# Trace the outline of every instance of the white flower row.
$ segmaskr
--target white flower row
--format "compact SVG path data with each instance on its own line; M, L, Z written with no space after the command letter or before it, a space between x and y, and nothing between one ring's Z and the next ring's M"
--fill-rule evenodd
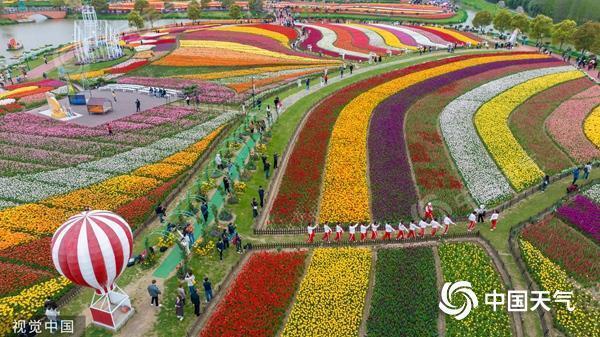
M85 187L109 178L110 174L100 172L90 171L74 167L69 167L56 170L29 175L25 178L28 179L58 185L69 187L75 189Z
M430 46L444 49L448 47L445 45L433 42L427 37L415 31L405 28L401 26L396 26L384 24L373 24L374 26L378 26L382 28L386 28L391 30L395 30L408 35L412 37L418 45L425 46Z
M0 200L0 210L6 208L14 207L20 205L14 202L1 200Z
M355 56L360 58L369 59L369 55L364 53L357 52L339 48L333 45L337 38L337 34L332 30L326 27L308 24L302 24L303 27L307 27L318 30L322 33L322 38L316 43L318 47L327 50L337 53L341 55L344 54L348 56Z
M178 138L189 139L196 141L201 139L220 126L230 121L236 117L240 113L236 111L229 111L215 117L215 118L204 123L191 128L185 131L181 132L174 136L174 137Z
M368 26L364 26L359 24L349 24L347 25L358 30L364 33L368 37L369 41L369 45L374 46L380 48L392 50L401 50L401 49L388 45L380 34L368 28Z
M60 186L48 184L36 181L29 181L15 177L10 177L6 178L0 178L0 198L3 199L14 200L22 202L36 202L51 196L68 192L69 188L64 186Z
M594 185L590 188L584 192L585 197L586 196L597 203L600 204L600 183Z
M515 86L534 78L550 74L572 70L571 66L565 66L525 71L489 82L464 94L453 101L445 107L440 116L440 124L443 135L452 156L473 198L479 203L487 204L506 197L514 192L512 188L494 161L490 156L476 131L473 121L474 114L483 104L499 94Z
M196 142L192 139L182 138L165 138L157 141L147 146L151 148L159 150L174 152L172 153L177 152L182 150Z
M1 99L0 102L0 106L2 106L14 103L16 102L16 100L12 98L7 98L5 99Z

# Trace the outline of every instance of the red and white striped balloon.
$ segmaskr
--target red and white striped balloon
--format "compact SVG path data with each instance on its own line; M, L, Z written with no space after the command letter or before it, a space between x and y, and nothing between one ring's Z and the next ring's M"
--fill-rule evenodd
M121 216L109 211L96 210L94 211L86 211L71 217L57 229L52 239L52 259L58 272L76 284L96 289L97 294L104 294L113 289L115 279L123 272L132 253L133 238L130 226Z

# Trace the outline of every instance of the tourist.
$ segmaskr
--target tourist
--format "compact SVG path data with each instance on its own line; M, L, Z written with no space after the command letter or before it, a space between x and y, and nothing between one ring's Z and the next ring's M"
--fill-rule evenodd
M266 161L264 166L265 178L268 179L269 179L270 175L270 164L267 162Z
M217 153L215 157L215 164L219 170L221 170L223 169L222 160L220 153Z
M117 103L117 98L116 93L113 89L112 91L112 95L115 103L116 101Z
M208 303L212 300L213 296L212 289L212 285L207 276L204 279L203 285L205 293L206 299L206 303Z
M327 241L325 242L330 243L330 238L332 231L332 230L328 224L324 224L323 227L324 233L322 239L322 241Z
M184 281L188 287L188 288L190 292L195 291L195 286L196 280L195 282L195 277L190 269L188 269L184 277Z
M223 241L224 245L224 249L228 249L230 245L230 242L228 234L226 229L223 229L222 233L221 234L221 238Z
M351 76L353 73L354 66L351 62L349 67L350 73Z
M418 225L419 229L418 236L422 238L424 237L426 229L427 228L429 224L425 221L425 218L421 218Z
M268 122L272 124L273 122L271 111L270 105L267 105L266 110L266 114Z
M240 254L243 253L242 239L241 238L239 235L239 233L235 233L235 235L233 241L236 246L236 252Z
M191 99L189 95L187 97L186 95L185 102L186 100L186 105L188 106L190 105L190 101Z
M141 110L141 101L138 99L137 98L135 102L136 108L136 112L140 112Z
M200 208L203 219L205 223L207 222L208 218L208 204L205 202L207 201L203 201Z
M190 293L190 298L191 302L194 306L194 313L196 316L200 316L200 298L197 292L198 291L194 291Z
M328 83L328 76L327 72L324 76L324 84L327 85Z
M400 221L398 225L398 233L396 237L396 240L404 239L406 233L407 235L408 231L408 230L404 224Z
M194 230L194 226L190 223L188 223L185 229L185 234L188 236L190 244L190 247L194 244L195 240Z
M339 243L342 238L343 233L344 231L342 227L341 227L339 223L337 224L336 225L336 235L334 241L338 243Z
M431 201L430 203L429 201L427 205L426 205L424 213L425 219L433 219L433 209Z
M432 219L429 225L431 228L431 236L435 236L437 231L441 226L439 222L437 222L435 218L433 219Z
M451 219L448 214L446 214L443 220L444 228L443 236L444 234L445 236L448 232L450 225L454 225L455 224Z
M151 305L153 305L157 307L162 307L162 304L159 304L159 296L161 292L156 284L156 280L153 279L151 282L151 285L148 286L147 290L151 298Z
M228 194L232 193L231 192L230 182L228 177L226 175L223 179L223 183L224 191Z
M588 179L592 169L592 165L591 162L588 162L584 167L584 179L586 180Z
M264 198L265 192L262 186L259 186L258 192L260 203L260 207L263 208L264 206Z
M469 223L467 227L468 232L470 232L474 229L476 225L476 221L477 217L476 216L477 212L475 211L473 211L468 217L468 219Z
M549 184L550 182L550 177L549 175L545 175L543 180L541 188L541 189L543 193Z
M340 66L340 78L344 79L343 78L344 74L344 67L342 66Z
M415 238L416 231L420 229L419 228L414 222L414 220L411 220L409 223L409 232L407 238Z
M177 293L183 300L183 305L185 305L185 300L186 296L185 291L181 284L180 284L177 289Z
M163 223L166 215L166 208L160 204L156 207L155 212L157 216L158 216L161 223Z
M48 326L51 334L52 334L56 333L58 329L59 315L60 314L56 306L52 306L45 309L45 316L46 316L49 323L50 323Z
M383 240L391 240L391 235L394 231L394 229L390 224L386 222L385 225L385 233L383 237Z
M278 157L279 157L278 153L274 153L273 156L273 168L274 170L278 168Z
M219 254L219 258L221 262L223 259L223 252L225 248L224 243L222 238L220 238L216 245L216 248Z
M572 185L574 185L579 178L580 170L580 168L579 167L575 167L572 172L573 178Z
M253 216L253 218L256 218L258 215L258 204L255 198L253 198L251 204Z
M306 91L309 91L310 89L310 78L306 78L305 82L306 84Z
M349 242L355 242L356 240L355 236L356 228L356 227L360 225L358 223L354 225L349 225L348 229L349 231Z
M307 243L313 243L315 233L316 228L317 230L318 224L314 224L316 225L312 226L309 224L311 223L307 224L307 230L308 238Z
M491 222L491 231L493 231L496 229L497 223L499 216L499 211L497 210L495 210L492 214L490 218Z
M180 295L177 295L176 297L175 308L176 316L181 322L184 318L183 316L184 314L184 304L183 300Z
M301 81L301 80L299 77L297 80L297 87L300 88L302 86Z
M361 242L365 241L365 240L367 236L367 232L370 227L370 225L366 224L360 224L360 238Z
M484 223L484 218L486 214L486 209L484 205L480 205L479 208L476 209L477 215L477 222L480 223Z
M377 238L377 231L380 226L381 225L377 224L375 222L371 224L371 240L376 240Z

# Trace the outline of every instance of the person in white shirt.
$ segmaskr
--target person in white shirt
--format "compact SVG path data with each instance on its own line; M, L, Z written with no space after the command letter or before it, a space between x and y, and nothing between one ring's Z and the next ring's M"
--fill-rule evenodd
M409 233L407 237L408 238L415 238L416 229L417 231L419 228L414 222L414 220L411 220L409 224Z
M323 227L324 232L322 240L327 242L330 243L330 235L331 237L332 229L326 224L324 224Z
M431 202L430 202L426 205L425 210L424 214L425 218L426 219L433 219L433 207Z
M391 240L391 235L394 231L394 228L388 223L386 223L385 226L385 233L383 239L384 240Z
M474 211L468 216L469 225L468 223L467 229L469 232L473 230L475 228L477 217L477 213L478 212Z
M315 234L315 231L318 226L318 224L316 224L313 226L310 225L310 222L307 226L307 228L308 238L307 243L313 243L314 238Z
M376 240L377 238L377 231L380 225L375 224L377 223L372 223L371 226L371 240Z
M441 226L436 220L438 220L434 218L430 223L429 226L431 226L431 236L435 236L438 229L442 227Z
M497 210L495 210L492 214L490 218L491 222L491 231L493 231L496 229L497 223L499 216L499 211Z
M443 220L444 228L443 236L444 234L445 236L448 232L449 228L451 224L454 225L455 223L450 219L448 214L447 213Z
M398 233L395 240L404 239L406 233L407 234L408 234L408 230L404 224L400 221L398 227Z
M366 239L367 235L367 230L371 227L367 224L368 225L362 224L360 224L360 233L361 235L360 240L363 241Z
M356 227L360 226L359 225L358 223L354 225L349 225L348 229L349 231L349 241L351 242L355 242L356 240L355 235Z
M216 165L218 169L222 169L222 161L220 153L217 153L215 157L215 165Z
M418 224L419 230L418 236L420 237L424 237L426 228L427 228L428 224L424 219L423 217Z
M342 235L344 231L342 227L338 224L336 224L336 236L334 240L336 242L340 242L341 238L342 240Z

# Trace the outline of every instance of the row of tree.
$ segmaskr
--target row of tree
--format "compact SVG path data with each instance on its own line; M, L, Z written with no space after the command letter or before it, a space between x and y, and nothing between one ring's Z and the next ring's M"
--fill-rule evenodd
M540 42L545 39L551 39L552 43L559 45L561 51L565 43L574 45L576 49L583 51L590 51L596 54L600 54L600 22L589 21L579 26L574 20L566 19L555 24L550 17L540 14L531 20L526 14L521 13L517 14L513 14L507 10L499 10L494 17L489 11L481 11L476 14L473 20L473 26L479 29L481 29L492 24L495 29L502 33L511 30L517 29Z
M600 0L503 0L506 6L515 10L520 7L532 16L543 14L552 18L557 22L566 19L572 19L579 23L583 23L589 21L600 21ZM489 2L496 3L500 2L500 0L486 0Z

